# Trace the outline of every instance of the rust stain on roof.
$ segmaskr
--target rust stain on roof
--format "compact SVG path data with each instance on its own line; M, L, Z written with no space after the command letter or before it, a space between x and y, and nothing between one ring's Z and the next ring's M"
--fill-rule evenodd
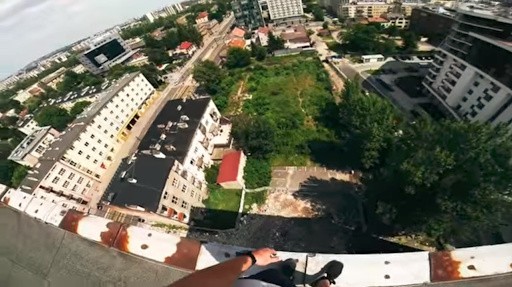
M164 263L170 265L181 268L189 270L195 270L196 263L198 258L201 245L199 241L194 240L182 237L180 241L176 245L177 251L173 254L165 258Z
M10 200L10 198L8 197L4 197L2 201L5 205L8 205Z
M120 230L122 226L122 224L118 222L110 222L106 224L107 229L108 230L100 233L101 242L109 247L113 245Z
M64 217L61 222L59 226L59 228L66 230L73 233L77 234L77 231L80 220L87 216L83 213L73 210L69 210Z
M129 239L127 228L123 225L121 225L117 233L116 232L117 235L113 244L112 247L125 252L130 252L129 247L128 249Z
M430 253L431 270L431 282L448 281L457 280L462 278L459 270L461 262L453 259L450 251L444 251L438 252Z

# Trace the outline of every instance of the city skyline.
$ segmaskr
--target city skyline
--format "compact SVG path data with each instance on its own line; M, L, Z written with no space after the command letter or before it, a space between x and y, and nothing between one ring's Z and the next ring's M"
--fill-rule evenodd
M0 51L0 57L2 64L0 68L0 78L7 77L31 62L51 52L105 29L124 22L132 18L143 16L146 13L179 2L179 0L154 0L148 1L126 0L113 0L107 1L95 0L83 1L57 0L53 1L47 0L11 0L0 2L0 40L4 43L9 43ZM91 17L97 24L90 25Z

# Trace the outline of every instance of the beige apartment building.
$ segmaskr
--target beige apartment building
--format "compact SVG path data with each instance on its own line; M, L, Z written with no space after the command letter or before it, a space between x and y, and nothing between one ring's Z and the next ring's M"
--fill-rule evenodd
M359 18L357 17L366 18L380 17L384 14L391 13L396 6L394 3L387 1L341 1L337 9L338 16L342 18ZM407 17L411 16L412 10L415 7L419 6L419 3L409 2L407 3L402 3L400 8L400 12L403 16Z
M98 101L87 108L58 138L54 140L39 159L39 161L29 173L15 192L11 192L10 196L29 200L34 197L62 205L63 207L81 210L85 210L94 193L98 192L99 180L104 172L110 165L116 153L147 106L154 99L155 89L140 72L126 75L100 94ZM26 193L23 197L12 193ZM23 206L24 202L18 202L19 207Z

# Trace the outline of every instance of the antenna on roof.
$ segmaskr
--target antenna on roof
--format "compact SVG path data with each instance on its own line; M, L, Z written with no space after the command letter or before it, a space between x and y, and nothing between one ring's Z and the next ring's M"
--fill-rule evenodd
M177 110L180 111L181 111L182 107L181 105L178 105Z

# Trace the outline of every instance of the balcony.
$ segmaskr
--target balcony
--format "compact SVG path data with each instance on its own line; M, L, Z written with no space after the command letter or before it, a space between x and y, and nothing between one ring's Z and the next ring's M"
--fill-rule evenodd
M458 81L460 78L461 74L457 72L453 71L450 71L445 74L454 81Z
M472 43L469 42L469 37L460 37L450 36L448 37L454 41L461 43L465 45L472 46Z
M431 74L427 74L425 77L427 80L431 82L431 83L435 81L435 77L433 78L429 75Z
M451 89L456 85L456 81L454 80L450 80L446 78L444 78L441 82L445 84L451 88L450 91L451 93Z
M449 96L452 90L451 89L451 88L445 86L445 85L441 85L443 86L440 86L439 90L447 97Z
M432 61L432 65L435 66L435 67L440 69L441 67L442 69L442 63L443 62L439 63L435 60L436 61Z
M446 56L444 54L440 53L435 53L434 56L435 57L440 60L443 61L445 60Z

